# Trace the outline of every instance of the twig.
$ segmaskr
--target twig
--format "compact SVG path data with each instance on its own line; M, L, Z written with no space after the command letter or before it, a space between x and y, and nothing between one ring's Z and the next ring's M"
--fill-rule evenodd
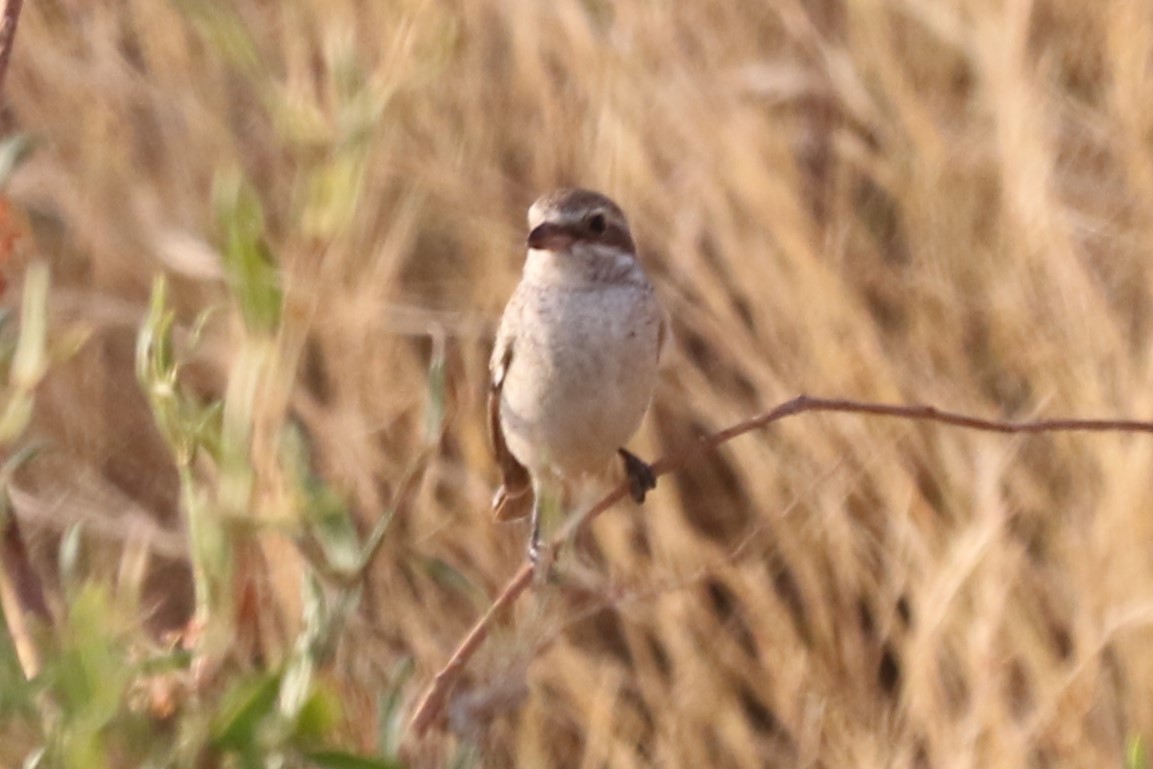
M3 0L3 7L0 13L0 89L2 89L12 49L14 45L15 37L19 16L22 6L22 0Z
M947 411L924 405L894 405L812 397L801 395L753 418L701 439L696 445L670 457L661 458L651 466L655 476L665 475L686 466L691 459L710 453L732 439L785 418L808 412L850 413L919 421L928 421L980 431L1006 434L1068 432L1134 432L1153 433L1153 421L1089 419L1066 419L1021 421L984 419ZM531 584L533 568L527 561L514 575L489 609L472 627L441 671L436 675L422 698L410 723L410 729L417 736L423 735L433 723L440 720L447 699L465 666L486 638L490 625ZM622 483L589 509L571 518L549 545L555 549L560 548L574 532L627 495L627 483Z
M33 630L28 617L36 617L45 627L51 627L53 619L47 604L39 578L35 571L19 525L7 495L0 492L0 612L6 623L25 677L30 680L38 674L41 666L40 652L33 638Z

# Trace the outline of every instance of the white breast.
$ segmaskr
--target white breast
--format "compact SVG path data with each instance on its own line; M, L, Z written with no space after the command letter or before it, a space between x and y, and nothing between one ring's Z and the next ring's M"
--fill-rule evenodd
M656 384L661 311L647 281L643 284L631 283L579 287L525 285L519 287L520 316L513 344L513 353L504 383L501 410L502 425L508 445L514 456L533 471L548 470L569 478L601 470L640 425Z

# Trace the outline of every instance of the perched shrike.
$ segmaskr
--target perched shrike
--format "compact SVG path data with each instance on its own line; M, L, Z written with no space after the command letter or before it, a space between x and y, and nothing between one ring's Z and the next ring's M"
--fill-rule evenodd
M556 494L581 478L601 474L616 456L622 459L633 498L639 503L656 482L650 467L622 447L638 428L650 404L658 374L658 363L667 335L667 318L641 265L623 211L605 195L582 189L560 189L538 199L528 211L528 252L522 278L504 310L490 364L491 384L488 406L492 442L503 480L492 502L496 520L510 520L533 514L528 556L535 565L540 557L542 499Z

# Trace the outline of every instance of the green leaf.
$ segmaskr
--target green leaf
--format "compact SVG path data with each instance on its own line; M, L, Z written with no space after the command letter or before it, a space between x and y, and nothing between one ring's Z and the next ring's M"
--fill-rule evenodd
M225 62L255 80L259 78L263 69L261 57L251 31L243 16L227 3L205 2L194 0L176 0L175 4L191 21L206 44Z
M351 514L341 497L310 469L312 464L306 433L296 421L289 420L281 434L280 455L282 465L289 477L293 479L296 492L301 498L298 506L304 511L310 534L323 551L325 571L334 571L342 577L354 574L359 569L361 550L359 534Z
M173 312L167 307L167 281L159 275L153 283L148 314L137 335L135 367L137 379L149 402L158 428L174 452L178 464L185 465L191 461L193 450L181 414L181 399L176 387L178 367L173 350L172 340Z
M303 745L314 744L323 744L328 736L336 727L341 717L340 700L328 687L317 686L300 710L296 720L294 735L297 744Z
M128 672L114 638L113 612L105 589L89 582L78 591L68 610L66 626L63 630L61 654L55 662L52 679L58 702L73 724L83 723L85 728L95 729L109 722L119 711L122 693L127 684Z
M27 269L21 311L21 324L9 375L11 391L0 418L0 442L9 442L23 432L32 414L32 394L47 369L48 358L47 345L47 307L50 278L47 266L42 263L35 263Z
M398 762L385 758L365 756L341 751L316 751L304 753L305 758L318 767L325 769L404 769L403 765Z
M426 573L439 584L450 590L460 593L471 599L478 608L482 608L486 606L489 600L488 595L459 570L443 559L435 558L425 558L422 564Z
M1130 738L1126 755L1125 769L1149 769L1149 765L1146 746L1142 737L1138 735Z
M264 217L260 200L254 189L236 171L217 174L213 194L218 232L222 243L221 251L228 285L234 299L238 304L248 330L256 334L273 334L279 324L282 302L278 271L264 239Z
M82 581L83 563L83 538L84 522L80 520L68 527L61 539L58 550L58 567L61 585L67 594L73 595Z
M337 153L335 157L313 171L307 178L306 197L301 216L301 231L313 237L324 240L337 237L349 228L358 209L359 197L362 191L364 174L367 166L365 153L347 150Z
M432 444L440 441L444 430L444 421L446 409L445 337L442 330L432 335L432 352L428 372L428 402L425 415L425 433L424 437L426 444Z
M26 134L15 134L0 140L0 187L5 186L14 172L30 155L32 148L32 142Z
M159 376L171 368L171 357L168 351L169 332L172 321L172 314L167 308L167 282L163 276L156 276L153 282L150 298L149 312L137 336L135 360L136 374L139 383L149 394Z
M243 682L232 689L223 697L221 706L212 728L212 740L218 747L242 751L252 747L255 743L259 728L265 719L276 712L277 700L281 681L279 674L265 674L254 679Z
M407 714L404 697L405 685L413 675L415 668L411 658L405 657L393 668L385 685L379 692L377 698L377 746L386 755L397 755L406 731Z
M278 708L281 716L290 722L295 722L308 700L312 690L312 680L315 664L307 650L303 650L292 657L284 672L278 699Z

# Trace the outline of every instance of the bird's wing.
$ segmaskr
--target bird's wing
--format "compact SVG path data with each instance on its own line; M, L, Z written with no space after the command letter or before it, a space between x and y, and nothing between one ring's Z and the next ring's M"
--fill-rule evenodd
M501 473L502 485L497 491L492 503L493 516L496 521L514 520L526 516L531 510L532 500L530 475L525 467L516 459L508 448L503 432L501 420L501 406L503 385L514 355L514 340L505 328L507 324L502 322L490 365L491 383L488 399L489 432L492 448Z

